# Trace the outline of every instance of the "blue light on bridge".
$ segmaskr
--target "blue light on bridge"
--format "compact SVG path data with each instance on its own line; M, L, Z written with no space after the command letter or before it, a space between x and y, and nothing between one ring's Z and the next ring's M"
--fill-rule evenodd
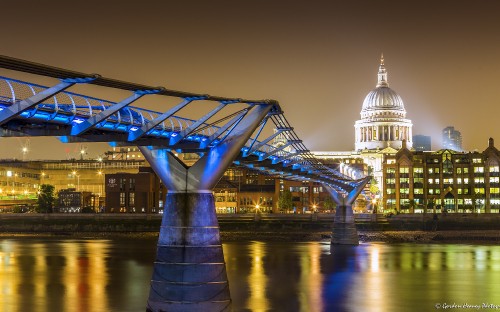
M78 124L80 124L84 122L84 120L77 118L76 118L71 122Z

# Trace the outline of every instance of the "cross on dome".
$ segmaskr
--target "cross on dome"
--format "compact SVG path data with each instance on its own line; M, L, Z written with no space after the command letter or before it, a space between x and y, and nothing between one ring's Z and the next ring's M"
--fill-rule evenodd
M383 53L382 53L379 67L378 76L378 82L376 86L377 87L388 87L389 85L387 79L387 72L385 68L384 61Z

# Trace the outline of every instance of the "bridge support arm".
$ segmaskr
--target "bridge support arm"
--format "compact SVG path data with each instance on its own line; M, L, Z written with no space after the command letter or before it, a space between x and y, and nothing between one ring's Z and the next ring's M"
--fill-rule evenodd
M159 236L156 259L153 270L148 301L148 311L231 311L231 301L224 258L212 189L238 154L253 132L272 107L265 105L256 105L225 138L206 153L191 167L186 166L167 149L139 147L154 170L168 189Z
M34 95L29 98L13 104L9 107L3 110L0 119L0 125L4 124L19 115L24 111L31 108L40 103L62 91L74 85L77 82L71 81L62 81L62 82L54 86L44 90Z
M343 196L330 185L324 185L325 188L330 194L337 205L332 233L331 244L334 245L359 245L359 239L355 223L355 219L352 207L352 205L371 177L367 177L357 182L352 190L348 192L347 196Z

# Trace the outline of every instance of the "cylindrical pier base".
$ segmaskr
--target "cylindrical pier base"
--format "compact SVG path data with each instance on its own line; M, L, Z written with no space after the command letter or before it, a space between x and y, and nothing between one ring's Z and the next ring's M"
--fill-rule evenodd
M345 205L337 207L332 234L331 245L359 245L359 239L357 231L355 224L355 220L352 208L352 206Z
M214 199L212 193L169 193L167 196L158 243L157 254L152 277L147 312L174 311L231 311L231 301L223 253L220 238L218 222L216 217Z

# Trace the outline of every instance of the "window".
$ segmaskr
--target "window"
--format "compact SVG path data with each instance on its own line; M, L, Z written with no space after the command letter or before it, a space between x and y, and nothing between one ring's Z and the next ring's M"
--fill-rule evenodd
M388 194L395 194L396 193L395 190L396 189L388 188L386 190L387 195Z
M414 194L423 194L423 189L421 188L416 188L418 189L414 189Z
M474 179L474 183L479 184L484 184L484 177L475 177Z
M126 179L124 178L120 178L120 191L125 191L126 181Z
M408 174L409 172L409 168L407 167L400 167L399 172L402 173Z
M500 188L490 188L490 193L493 194L500 194Z
M135 191L135 178L130 178L129 183L129 190L131 191Z
M489 172L499 172L499 166L490 166L489 168Z
M481 163L482 162L481 158L473 158L473 163Z
M484 171L484 167L474 167L474 173L483 173Z
M134 206L135 204L135 193L131 192L133 193L129 193L129 204L130 206Z
M395 168L386 168L386 173L395 173Z
M423 168L421 167L415 167L414 169L414 173L421 173L419 174L423 173Z
M121 192L120 195L120 205L124 205L122 206L126 205L126 194L125 192Z
M500 182L500 178L498 177L490 177L489 179L490 183L498 183Z

